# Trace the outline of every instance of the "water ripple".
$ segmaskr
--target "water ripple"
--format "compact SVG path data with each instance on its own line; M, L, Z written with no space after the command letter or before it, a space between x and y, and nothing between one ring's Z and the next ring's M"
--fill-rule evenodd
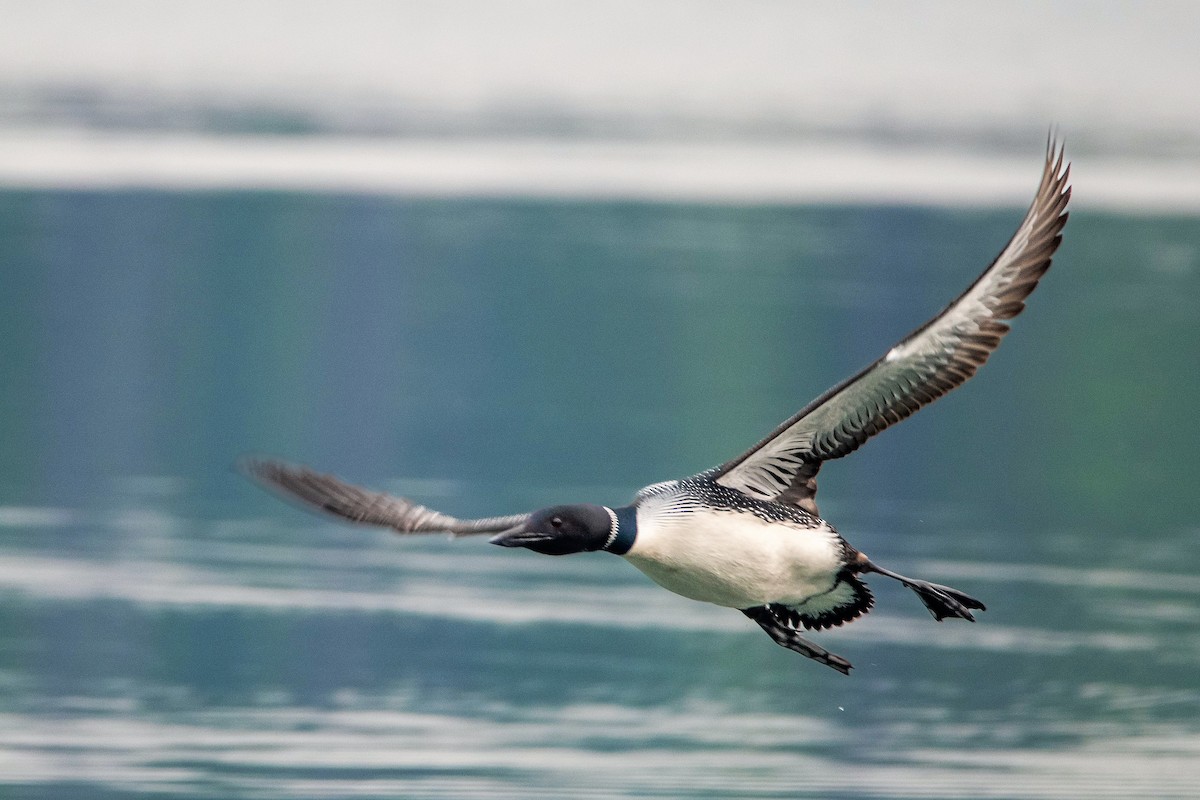
M473 716L362 709L226 709L196 713L181 722L138 713L55 717L16 714L0 715L0 785L37 786L71 779L130 793L164 792L182 797L209 797L217 792L265 798L402 796L407 798L584 797L607 798L643 796L678 797L1010 797L1033 798L1128 797L1191 798L1200 775L1200 740L1184 729L1142 737L1126 735L1047 751L1021 748L974 750L906 748L875 761L869 749L843 751L851 737L845 728L814 718L758 713L701 704L691 708L636 710L602 703L552 708L501 708Z

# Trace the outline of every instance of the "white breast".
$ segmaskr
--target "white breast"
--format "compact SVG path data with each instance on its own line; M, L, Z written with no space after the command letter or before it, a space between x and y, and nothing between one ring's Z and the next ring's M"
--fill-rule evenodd
M808 598L830 591L843 564L839 536L824 522L819 528L807 529L786 522L768 522L750 513L681 504L674 498L663 498L662 502L651 501L639 507L637 539L625 558L659 585L685 597L734 608L748 608L770 603L798 605Z

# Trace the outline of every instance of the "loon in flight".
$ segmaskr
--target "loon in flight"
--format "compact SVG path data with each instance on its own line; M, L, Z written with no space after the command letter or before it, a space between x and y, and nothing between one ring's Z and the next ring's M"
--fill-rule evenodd
M360 488L304 467L271 460L245 460L241 467L252 478L283 495L355 523L389 527L402 534L491 535L491 543L553 555L605 551L623 557L662 587L691 599L739 609L778 644L848 675L852 664L800 635L850 622L870 610L874 599L862 576L874 574L894 579L914 591L936 620L958 618L971 621L984 604L959 590L898 574L880 566L845 541L819 513L815 501L817 473L825 461L849 455L872 436L964 383L989 358L1049 266L1068 216L1070 164L1064 165L1063 147L1050 140L1037 194L1015 234L989 267L957 299L864 370L826 391L740 456L692 477L654 484L639 491L629 505L615 508L590 504L561 505L527 513L478 519L458 519L401 498Z

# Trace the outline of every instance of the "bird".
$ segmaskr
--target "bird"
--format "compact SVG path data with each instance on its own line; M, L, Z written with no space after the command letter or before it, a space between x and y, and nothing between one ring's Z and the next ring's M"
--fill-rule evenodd
M961 619L973 622L986 605L962 591L888 570L848 543L818 512L816 475L824 463L853 453L870 438L968 381L998 346L1052 262L1068 218L1070 163L1064 163L1064 145L1049 135L1040 183L1024 218L997 257L961 295L866 368L825 391L736 458L689 477L655 483L639 490L628 505L615 507L591 503L558 505L529 512L475 519L456 518L403 498L363 488L306 467L271 458L247 457L239 465L247 476L286 498L353 523L390 528L399 534L489 535L491 544L556 556L601 551L623 558L659 585L683 597L741 611L779 645L847 675L852 663L801 635L850 623L873 609L874 598L864 579L869 574L893 579L914 592L936 621Z

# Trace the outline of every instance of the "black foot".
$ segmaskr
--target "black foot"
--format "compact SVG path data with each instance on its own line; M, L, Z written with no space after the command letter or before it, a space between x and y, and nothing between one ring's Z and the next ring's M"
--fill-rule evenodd
M860 570L874 572L897 580L915 592L925 606L938 621L951 617L963 619L974 622L975 618L970 609L987 610L982 602L958 590L946 586L909 578L879 567L867 561L865 567Z
M796 630L788 626L773 613L770 608L763 606L743 610L744 614L756 622L777 644L828 666L848 676L852 666L849 661L801 637Z
M922 581L912 581L906 585L915 592L937 621L950 617L955 617L974 622L975 618L969 609L987 610L982 602L953 588Z

